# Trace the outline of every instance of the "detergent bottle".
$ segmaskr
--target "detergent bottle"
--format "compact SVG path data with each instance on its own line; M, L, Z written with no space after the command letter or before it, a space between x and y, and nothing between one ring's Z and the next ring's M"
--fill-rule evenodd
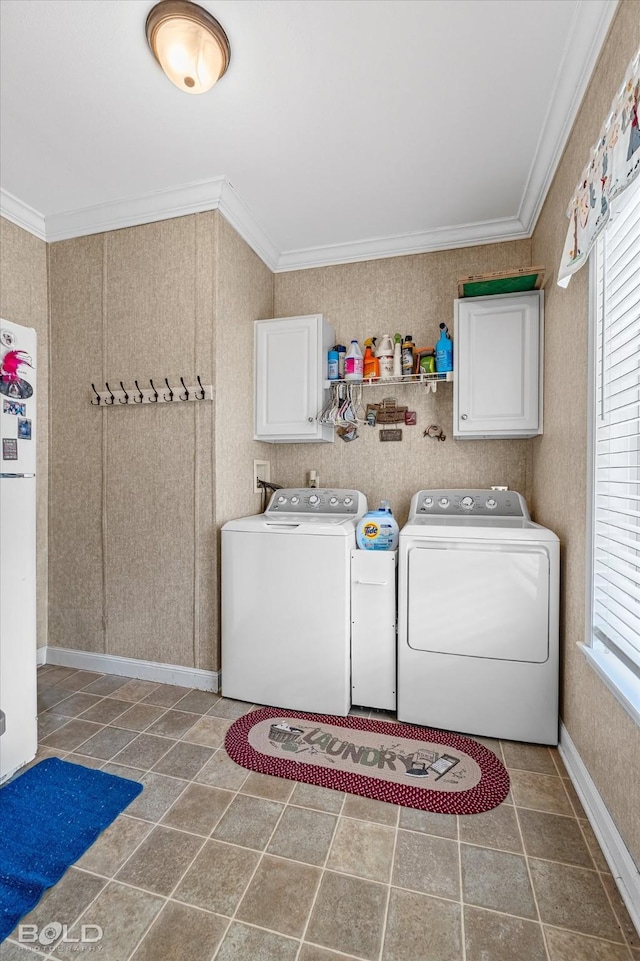
M411 334L407 334L401 346L401 371L403 376L413 374L415 342L414 344Z
M447 327L445 323L440 323L440 337L435 346L436 370L439 373L453 370L453 350L451 338L449 336Z
M363 362L363 376L364 380L373 381L378 380L380 376L380 362L375 353L375 346L376 338L369 338L364 341L365 351Z
M356 531L356 540L358 548L366 550L394 550L398 547L399 533L399 527L392 514L390 505L388 501L382 500L379 509L365 513L359 522Z
M348 381L362 381L363 377L363 356L358 341L354 339L351 343L345 358L345 372L344 379Z
M402 339L400 334L396 333L394 337L393 373L393 378L400 378L402 375Z
M384 334L376 351L376 355L379 361L380 371L379 371L381 381L393 378L393 363L394 349L390 334Z

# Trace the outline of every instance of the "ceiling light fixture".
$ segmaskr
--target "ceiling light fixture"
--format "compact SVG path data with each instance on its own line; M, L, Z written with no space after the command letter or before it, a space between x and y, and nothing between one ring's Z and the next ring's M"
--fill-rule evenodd
M180 89L191 94L198 94L208 91L220 79L227 69L230 61L230 46L226 33L216 19L207 11L189 0L161 0L149 13L146 22L146 37L152 52L168 78Z

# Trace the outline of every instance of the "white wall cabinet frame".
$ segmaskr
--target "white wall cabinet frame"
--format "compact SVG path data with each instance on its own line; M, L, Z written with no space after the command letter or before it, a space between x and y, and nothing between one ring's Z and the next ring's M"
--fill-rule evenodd
M520 438L532 437L542 433L543 417L543 291L530 292L484 297L456 299L455 304L454 333L455 382L453 435L458 439Z
M327 370L327 353L335 343L335 331L322 314L254 321L255 440L274 443L330 442L334 440L334 426L318 423L318 413L323 407L326 399L325 382Z

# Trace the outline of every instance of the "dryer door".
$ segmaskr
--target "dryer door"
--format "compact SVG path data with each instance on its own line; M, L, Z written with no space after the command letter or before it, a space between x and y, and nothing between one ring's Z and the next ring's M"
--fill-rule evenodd
M407 602L408 646L417 650L483 658L541 663L547 660L549 648L549 558L545 549L535 544L450 542L433 540L411 547L408 553L408 595Z

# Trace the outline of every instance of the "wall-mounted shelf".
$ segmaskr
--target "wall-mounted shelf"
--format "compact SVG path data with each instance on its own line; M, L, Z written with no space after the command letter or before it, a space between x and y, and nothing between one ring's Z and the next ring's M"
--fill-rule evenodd
M364 379L360 381L332 380L325 379L323 386L327 389L335 385L343 384L356 386L373 387L379 387L402 386L415 384L422 385L436 384L446 382L453 382L454 378L454 371L438 373L429 374L423 373L403 376L398 378L380 379L374 380Z

